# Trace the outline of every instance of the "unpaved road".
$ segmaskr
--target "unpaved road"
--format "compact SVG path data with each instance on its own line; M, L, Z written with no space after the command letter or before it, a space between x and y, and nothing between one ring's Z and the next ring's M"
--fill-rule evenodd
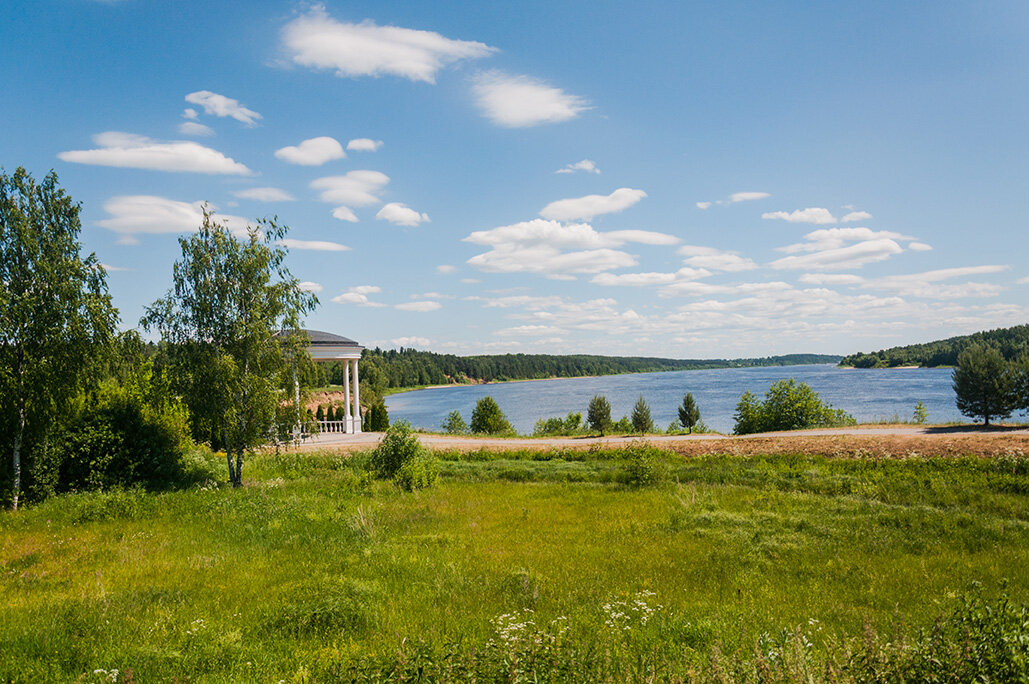
M984 428L976 426L923 427L919 426L869 426L865 427L820 429L735 436L717 435L651 435L644 438L646 442L686 453L721 451L740 453L797 451L838 452L869 451L874 455L891 455L899 453L1029 453L1029 428ZM633 436L523 438L502 438L429 434L418 434L419 440L428 448L461 450L492 449L588 448L595 445L610 447L624 446L640 438ZM383 433L362 433L357 435L323 434L307 440L300 448L304 450L312 449L357 450L375 447Z

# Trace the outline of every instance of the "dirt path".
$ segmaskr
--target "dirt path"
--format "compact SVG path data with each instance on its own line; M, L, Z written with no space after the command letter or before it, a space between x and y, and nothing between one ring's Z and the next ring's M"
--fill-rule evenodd
M951 455L966 454L996 455L1029 453L1029 428L985 428L973 426L922 427L918 426L870 426L768 433L740 436L710 435L651 435L644 438L646 442L687 454L712 453L773 453L794 452L851 455L891 456L919 453ZM418 434L419 440L430 449L463 451L480 449L503 450L562 448L583 449L595 446L614 447L626 445L639 438L632 436L523 438L502 438L429 434ZM308 440L300 449L360 450L375 447L383 433L362 433L357 435L323 434Z

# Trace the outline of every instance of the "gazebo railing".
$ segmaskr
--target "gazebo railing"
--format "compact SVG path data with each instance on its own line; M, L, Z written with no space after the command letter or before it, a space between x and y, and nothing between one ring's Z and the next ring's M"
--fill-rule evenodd
M329 421L327 420L317 421L321 433L345 433L353 430L354 419L348 420L337 420Z

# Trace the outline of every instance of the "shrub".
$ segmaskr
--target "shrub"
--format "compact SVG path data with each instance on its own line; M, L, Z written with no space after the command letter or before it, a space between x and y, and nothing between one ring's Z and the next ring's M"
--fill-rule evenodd
M610 425L610 432L618 434L625 434L633 432L633 426L628 416L624 416L620 419Z
M602 435L607 431L611 430L612 426L610 402L603 395L594 395L589 403L587 411L587 423L591 429L598 432Z
M424 454L424 449L412 431L410 424L405 421L397 421L387 431L381 442L372 453L369 465L378 477L386 479L395 477L404 464Z
M439 460L426 453L421 453L402 464L396 474L395 480L400 487L408 492L431 487L437 480L439 473Z
M763 402L748 391L742 395L736 409L736 424L734 430L736 434L746 434L758 432L779 431L847 425L857 422L850 415L823 402L810 386L792 378L771 384Z
M511 426L494 399L488 395L479 399L472 414L471 423L471 429L472 433L489 434L496 434L508 432L512 432Z
M928 412L926 407L922 401L918 401L915 406L912 417L912 422L919 424L923 424L927 422L928 418Z
M468 432L468 427L459 411L453 409L446 417L440 426L446 434L464 434Z
M661 451L645 443L638 442L629 446L625 451L627 460L623 469L622 478L623 482L632 487L642 487L653 486L665 480L667 476L667 470L664 463L660 459Z
M563 419L555 417L545 419L540 419L536 422L533 432L534 436L563 436L581 434L583 430L581 413L570 413Z
M372 405L364 416L364 421L363 430L371 432L382 432L388 430L389 426L389 421L387 409L383 400L380 398L377 402Z

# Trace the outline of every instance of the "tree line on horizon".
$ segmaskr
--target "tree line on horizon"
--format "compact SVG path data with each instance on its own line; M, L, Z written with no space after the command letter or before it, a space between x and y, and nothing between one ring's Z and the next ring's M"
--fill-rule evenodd
M996 329L924 343L894 347L868 353L860 352L846 356L838 363L842 367L869 368L891 368L903 366L936 367L957 367L960 354L971 347L995 348L1006 361L1013 361L1029 353L1029 323L1012 327Z

